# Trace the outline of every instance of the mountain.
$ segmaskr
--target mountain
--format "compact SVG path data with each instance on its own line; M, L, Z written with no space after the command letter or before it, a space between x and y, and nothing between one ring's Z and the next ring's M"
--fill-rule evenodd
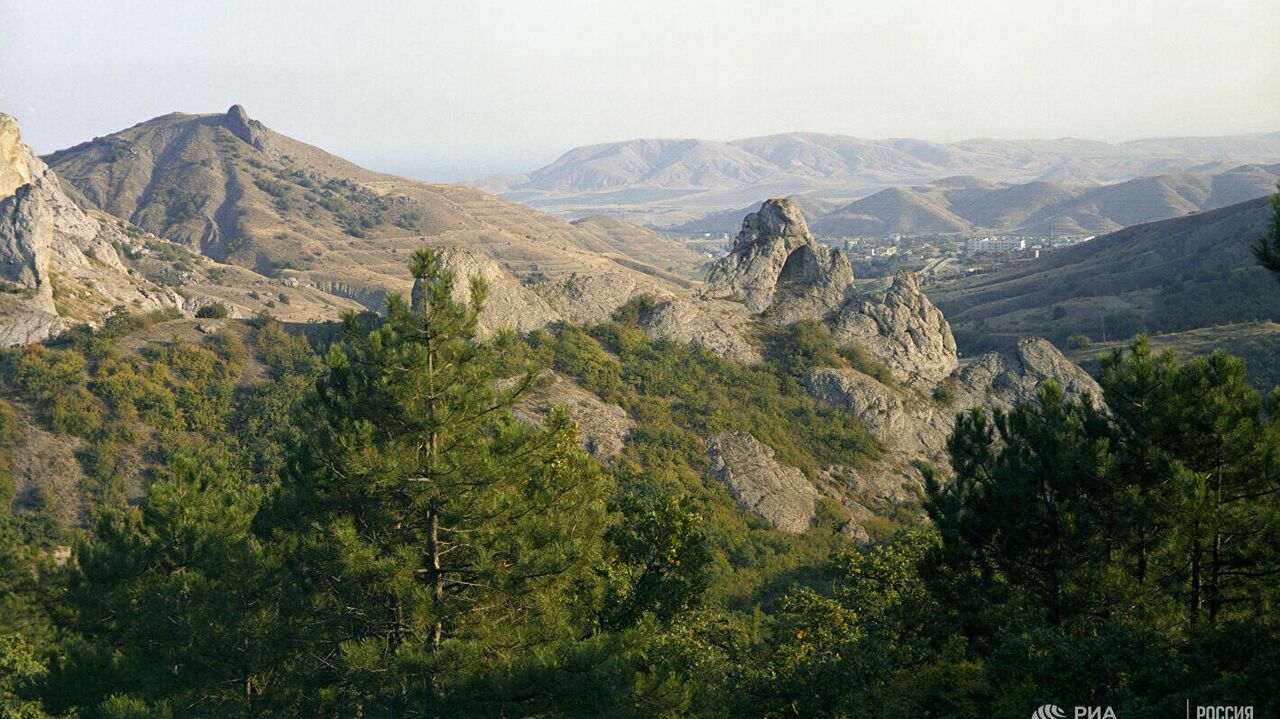
M219 262L245 268L284 285L314 289L377 309L388 291L406 292L410 285L402 270L411 250L424 244L454 248L450 260L516 287L520 282L565 279L577 273L618 276L620 287L674 288L663 269L646 264L655 254L653 238L643 237L634 252L626 236L614 236L604 252L598 235L532 209L469 187L423 183L374 172L273 131L235 105L226 114L170 114L47 156L47 162L84 203ZM672 248L675 266L690 259Z
M1212 138L1160 138L1113 144L1072 138L1012 141L981 138L948 144L911 139L870 140L819 133L792 133L722 142L692 139L676 140L641 139L576 148L535 172L486 177L472 184L503 196L560 213L581 216L608 209L610 213L654 225L678 225L717 210L739 207L768 196L808 194L827 199L853 199L887 187L924 184L952 176L973 176L989 182L1019 184L1041 181L1078 185L1112 184L1140 177L1191 171L1207 171L1216 164L1280 163L1280 132Z
M1260 198L1211 211L1134 226L1045 254L1036 260L930 287L929 294L952 322L961 351L969 353L1008 345L1022 335L1036 334L1060 343L1077 336L1075 343L1123 339L1136 333L1180 331L1217 324L1280 319L1280 284L1252 258L1250 248L1269 224L1272 211L1267 198Z
M122 308L133 313L160 311L192 315L208 305L221 304L231 317L247 317L265 310L290 323L323 320L360 305L310 287L283 284L244 268L219 263L146 231L126 221L82 205L75 190L67 185L22 143L16 121L0 113L0 320L0 346L41 341L79 323L99 324L107 314Z

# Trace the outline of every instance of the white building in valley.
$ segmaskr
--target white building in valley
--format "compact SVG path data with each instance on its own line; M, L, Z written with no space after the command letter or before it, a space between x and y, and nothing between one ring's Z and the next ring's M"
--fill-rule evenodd
M966 250L968 254L1008 252L1016 252L1025 250L1027 244L1025 239L1019 238L1008 238L987 237L983 238L971 238L966 241Z

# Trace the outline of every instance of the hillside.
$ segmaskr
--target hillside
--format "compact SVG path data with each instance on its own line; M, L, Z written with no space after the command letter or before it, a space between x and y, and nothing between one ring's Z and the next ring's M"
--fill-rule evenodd
M563 221L469 187L423 183L373 172L273 131L235 106L227 114L170 114L47 156L48 165L88 204L219 261L247 268L270 277L320 289L376 308L388 290L407 291L408 284L400 271L410 249L425 244L458 246L499 261L503 269L520 277L557 278L581 271L610 272L652 283L663 283L623 241L611 246L624 263L598 254L600 239Z
M1280 161L1280 133L1213 138L1153 139L1114 144L1069 138L1050 140L1006 140L978 139L948 144L910 139L870 140L818 133L792 133L730 141L644 139L574 148L546 166L525 174L505 173L476 180L475 185L508 198L571 216L586 216L608 206L611 214L657 226L679 225L720 210L742 206L764 197L797 194L847 201L889 187L925 184L952 176L973 176L989 182L1020 184L1040 181L1075 185L1112 184L1154 175L1199 171L1224 162L1226 167Z
M628 256L646 264L678 275L694 275L710 259L678 242L650 230L606 215L596 215L571 222L573 226L600 240L599 252L603 254L618 254Z
M1254 261L1249 248L1264 231L1272 213L1267 198L1261 198L1211 211L1132 227L1048 253L1041 258L987 274L976 275L929 288L929 294L950 319L963 352L970 353L1008 344L1023 334L1039 334L1061 344L1074 334L1102 341L1128 337L1136 333L1178 331L1222 323L1280 319L1280 284Z

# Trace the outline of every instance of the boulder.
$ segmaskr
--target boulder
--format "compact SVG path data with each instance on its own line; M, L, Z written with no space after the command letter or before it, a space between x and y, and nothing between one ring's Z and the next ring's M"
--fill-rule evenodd
M709 476L725 486L731 496L742 508L759 516L773 527L785 532L800 533L810 528L815 515L815 503L820 494L798 469L781 464L774 459L774 451L745 432L722 432L707 440L707 449L710 460Z

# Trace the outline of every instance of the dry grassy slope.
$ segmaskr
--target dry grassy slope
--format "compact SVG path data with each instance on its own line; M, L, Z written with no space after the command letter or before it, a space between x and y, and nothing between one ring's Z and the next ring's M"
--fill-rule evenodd
M1117 312L1134 312L1144 320L1149 331L1184 329L1198 321L1204 324L1274 318L1280 313L1280 285L1250 255L1251 244L1263 233L1272 212L1265 197L1208 212L1131 227L992 273L973 276L929 288L930 298L943 310L960 338L969 330L990 335L1036 334L1060 341L1067 334L1083 331L1070 322ZM1094 323L1083 327L1090 333L1106 330ZM1053 308L1059 305L1066 314L1055 318Z
M604 215L597 215L572 222L574 226L600 240L599 252L603 253L624 254L653 266L676 274L692 276L707 262L707 257L691 250L686 246L645 228Z
M19 392L0 395L19 414L17 441L6 449L15 486L15 510L28 509L35 501L38 490L52 497L55 516L70 526L82 526L91 519L85 487L87 476L79 454L88 444L74 435L55 433L39 412L25 401ZM228 331L246 339L251 331L251 325L246 321L177 319L157 324L122 338L118 345L125 356L136 356L145 348L184 342L203 345L212 337L211 331ZM156 434L146 426L140 426L141 437L137 443L124 444L117 462L123 478L126 497L133 500L144 496L143 473L154 457L149 456ZM248 352L240 381L241 386L265 377L265 368Z
M276 133L234 109L225 115L167 115L46 157L49 164L89 203L156 234L180 241L208 256L274 277L298 277L330 293L376 306L388 290L403 291L409 286L403 269L411 249L422 244L458 244L489 254L515 275L557 277L573 272L608 270L632 273L643 258L631 255L627 246L616 247L629 262L623 264L597 254L598 238L563 221L469 187L429 184L369 171L319 149Z

